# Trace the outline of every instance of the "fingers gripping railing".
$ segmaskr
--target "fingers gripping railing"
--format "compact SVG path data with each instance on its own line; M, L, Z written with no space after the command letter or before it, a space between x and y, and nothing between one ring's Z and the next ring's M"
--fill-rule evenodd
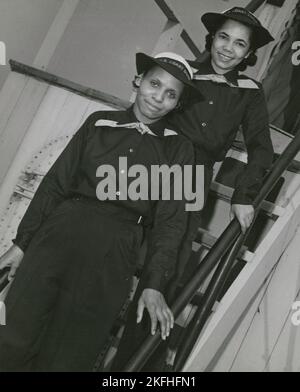
M221 293L232 267L245 240L250 231L254 221L245 234L240 234L237 241L233 246L230 252L223 257L216 271L215 272L207 289L203 301L203 305L196 312L189 326L189 332L180 344L177 354L174 367L174 371L180 371L184 365L193 347L211 312L213 305ZM267 178L259 194L253 204L256 211L256 216L259 208L265 197L267 197L270 192L280 178L285 169L289 166L294 157L300 151L300 129L298 136L292 141L284 152L276 162L271 172Z
M197 319L193 318L193 330L189 335L189 341L182 343L180 351L175 363L175 368L181 368L190 352L209 314L217 296L222 288L232 264L237 254L245 239L245 235L241 235L241 230L238 222L235 218L227 227L210 251L202 261L188 285L183 290L171 308L175 317L179 316L181 312L190 301L199 287L204 281L217 264L222 257L223 259L212 280L205 296L206 300L201 309L197 313ZM278 158L263 185L259 194L253 203L256 213L262 202L268 195L292 160L300 150L300 129L298 134L288 146L281 156ZM149 336L128 363L124 370L128 372L139 371L156 348L160 342L160 336L158 332L153 336ZM237 244L233 245L238 238ZM229 256L224 258L223 255ZM187 347L183 350L183 346Z
M176 372L182 369L192 350L203 328L211 313L213 307L218 298L221 293L230 273L234 263L247 236L253 224L252 224L245 234L241 234L236 242L232 247L222 258L212 278L204 295L202 304L195 313L188 327L188 333L185 333L183 339L182 339L178 348L173 369Z

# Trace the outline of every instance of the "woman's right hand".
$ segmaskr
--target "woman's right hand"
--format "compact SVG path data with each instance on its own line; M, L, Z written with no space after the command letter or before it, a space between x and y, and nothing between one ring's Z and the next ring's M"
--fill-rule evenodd
M19 266L23 258L24 254L24 252L16 245L12 245L0 258L0 270L5 268L6 267L10 267L10 271L8 276L8 280L10 280L14 277Z

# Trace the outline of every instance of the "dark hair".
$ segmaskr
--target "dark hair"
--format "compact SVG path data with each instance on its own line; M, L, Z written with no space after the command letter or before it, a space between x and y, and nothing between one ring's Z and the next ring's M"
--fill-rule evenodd
M245 71L248 66L254 66L257 62L257 54L256 56L257 47L256 36L252 29L251 28L250 45L250 52L247 58L244 58L241 62L236 68L239 71ZM208 52L211 52L211 49L215 33L220 29L222 28L226 21L222 21L222 23L221 23L215 27L215 30L210 32L206 37L206 43L205 47Z

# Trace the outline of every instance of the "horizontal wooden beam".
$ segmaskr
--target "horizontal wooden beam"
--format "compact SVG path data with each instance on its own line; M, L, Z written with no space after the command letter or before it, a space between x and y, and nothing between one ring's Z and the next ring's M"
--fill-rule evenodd
M61 87L68 90L80 95L99 101L106 103L115 108L120 109L126 109L131 105L129 101L126 101L116 97L92 88L88 87L82 85L61 77L55 75L39 69L35 68L13 60L9 60L10 65L13 72L17 72L34 78L56 86Z

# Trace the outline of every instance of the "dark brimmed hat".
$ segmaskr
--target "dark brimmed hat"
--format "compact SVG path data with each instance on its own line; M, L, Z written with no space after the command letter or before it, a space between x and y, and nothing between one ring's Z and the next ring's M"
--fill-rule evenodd
M171 52L165 52L155 55L157 56L152 57L143 53L136 53L136 65L138 74L142 74L150 69L155 66L159 66L179 80L186 86L192 88L194 92L201 94L197 86L193 82L193 70L185 59L181 56L175 53Z
M252 29L255 35L255 41L257 49L265 45L274 40L274 39L266 28L263 27L261 23L256 17L256 16L244 8L240 7L235 7L221 13L207 13L203 15L201 19L207 30L211 33L215 33L218 27L224 22L228 19L232 19L248 26Z

